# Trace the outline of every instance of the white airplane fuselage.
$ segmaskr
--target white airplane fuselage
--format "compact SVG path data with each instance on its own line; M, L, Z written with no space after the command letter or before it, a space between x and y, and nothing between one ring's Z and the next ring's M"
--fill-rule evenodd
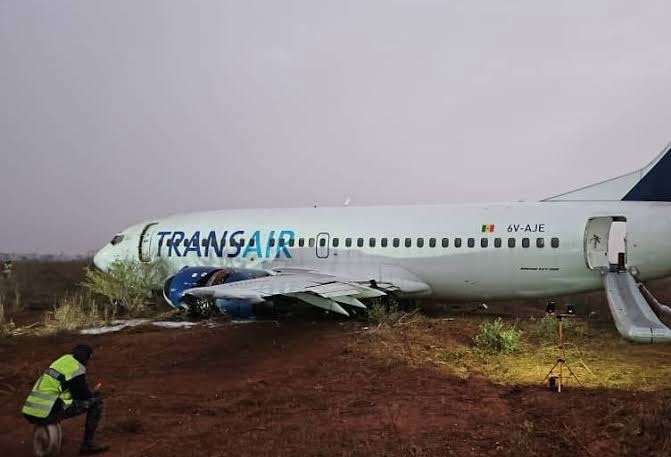
M422 295L443 300L488 300L555 296L603 288L602 271L608 267L608 236L612 221L626 221L626 266L642 281L671 275L671 204L662 202L600 201L592 202L569 201L510 204L364 207L232 210L176 215L139 224L124 230L116 243L107 245L96 254L94 263L105 270L113 261L123 259L146 262L163 260L174 273L184 267L206 266L262 269L291 268L311 269L358 279L400 283L407 294L412 295L414 281L428 285L431 291L422 290Z

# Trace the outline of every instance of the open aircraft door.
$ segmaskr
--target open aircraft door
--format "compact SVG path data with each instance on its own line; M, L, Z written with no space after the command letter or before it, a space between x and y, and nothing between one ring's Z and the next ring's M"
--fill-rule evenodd
M152 241L154 238L155 229L158 224L156 223L151 223L146 225L141 234L139 244L139 258L141 262L147 263L151 261L151 257Z
M626 249L626 226L622 223L626 223L626 218L619 216L607 216L605 217L597 217L589 219L585 231L584 245L585 257L588 268L595 270L604 269L609 271L614 265L619 269L625 269Z

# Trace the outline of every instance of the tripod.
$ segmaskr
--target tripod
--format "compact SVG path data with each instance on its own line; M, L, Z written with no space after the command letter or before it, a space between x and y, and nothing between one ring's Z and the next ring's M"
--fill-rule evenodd
M544 379L543 382L550 380L550 386L554 388L554 380L557 380L557 392L561 393L562 389L562 385L565 378L573 377L581 387L583 385L566 360L564 348L564 339L563 324L564 318L574 317L574 314L557 314L556 317L558 321L559 343L558 347L561 352L561 356L557 358L557 360ZM564 368L569 374L564 376ZM557 370L559 374L554 374L555 370Z

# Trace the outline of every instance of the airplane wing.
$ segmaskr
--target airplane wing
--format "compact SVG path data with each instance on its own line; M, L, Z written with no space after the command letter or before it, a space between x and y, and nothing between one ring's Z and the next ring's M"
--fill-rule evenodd
M350 315L341 305L343 304L360 308L366 308L360 299L384 296L398 287L391 284L376 284L369 281L362 282L316 271L308 270L291 269L278 271L271 275L257 278L211 286L187 289L183 293L199 298L222 299L238 299L258 303L275 296L291 297L320 308L348 316Z

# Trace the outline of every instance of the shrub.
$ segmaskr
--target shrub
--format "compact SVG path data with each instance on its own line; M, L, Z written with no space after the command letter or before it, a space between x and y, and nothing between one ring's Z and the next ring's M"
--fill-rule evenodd
M480 327L480 332L475 338L476 347L480 350L486 353L511 353L516 352L520 349L521 331L514 326L507 325L498 317L495 321L485 321Z
M143 313L148 305L152 300L154 290L160 289L168 275L168 269L165 263L160 261L145 264L129 261L115 261L107 272L85 268L85 279L83 286L89 290L95 295L105 297L110 305L118 305L127 310L129 314L134 315Z
M398 305L394 300L386 304L380 301L378 301L369 306L368 317L370 321L380 324L394 325L400 320L404 313L400 311Z
M112 307L108 306L102 306L94 301L90 293L74 293L76 294L66 296L59 300L53 311L46 313L45 318L44 325L46 333L54 333L77 330L77 329L105 324L114 319L114 312Z

